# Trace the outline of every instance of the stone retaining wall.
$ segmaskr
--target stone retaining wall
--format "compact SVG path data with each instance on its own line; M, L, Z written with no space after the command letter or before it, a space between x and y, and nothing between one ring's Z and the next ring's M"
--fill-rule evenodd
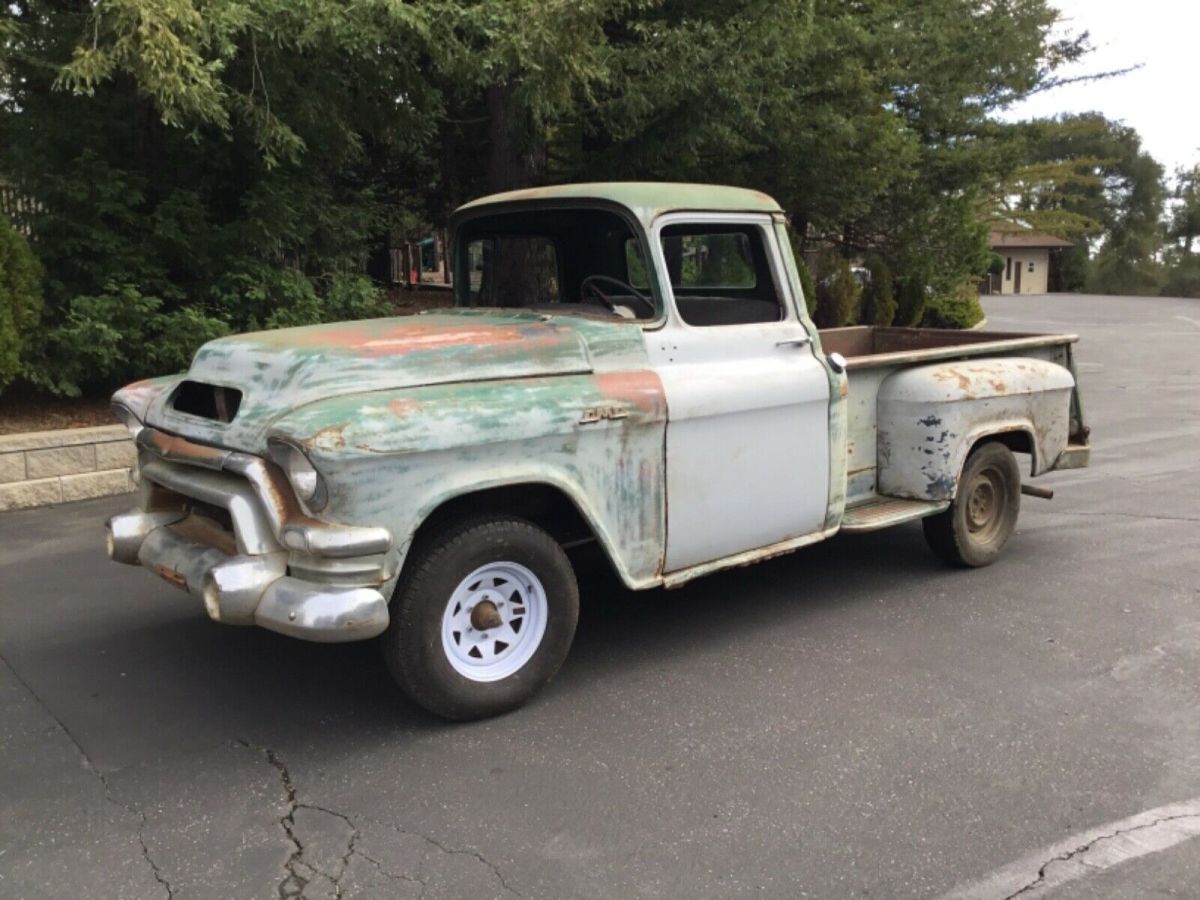
M124 425L113 425L8 435L0 435L0 511L37 507L130 492L133 488L131 471L137 453Z

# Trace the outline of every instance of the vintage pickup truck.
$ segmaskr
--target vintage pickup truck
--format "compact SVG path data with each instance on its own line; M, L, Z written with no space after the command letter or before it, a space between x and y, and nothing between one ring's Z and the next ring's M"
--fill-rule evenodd
M807 315L781 208L758 191L704 185L617 183L569 185L489 196L458 209L453 221L454 308L415 316L305 327L222 338L200 347L187 373L135 383L117 392L112 403L139 447L137 508L106 523L111 559L144 566L201 599L213 621L261 626L293 637L329 642L378 638L395 681L416 701L441 716L463 719L511 710L538 691L559 669L572 642L580 599L569 550L595 541L628 589L675 587L704 574L782 554L842 532L861 532L921 519L932 550L950 562L976 567L996 560L1016 523L1023 488L1016 453L1026 454L1029 476L1088 464L1088 437L1071 354L1075 336L859 327L817 331Z

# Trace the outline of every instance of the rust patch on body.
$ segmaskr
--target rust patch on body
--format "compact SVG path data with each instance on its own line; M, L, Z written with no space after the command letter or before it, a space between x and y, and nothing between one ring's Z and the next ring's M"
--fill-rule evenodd
M944 381L955 380L960 390L967 394L969 399L973 399L971 392L972 386L970 378L966 374L956 369L944 368L934 372L934 377L939 380Z
M410 321L381 328L370 323L315 329L309 333L292 332L286 335L288 344L297 347L334 348L351 351L367 357L381 357L425 351L435 351L458 347L487 347L524 342L555 344L562 340L559 333L544 326L512 325L483 326L476 324L450 325L417 325Z
M224 528L217 522L204 516L194 513L185 519L168 526L169 530L190 541L219 549L226 554L232 556L237 554L237 545L233 534Z
M597 387L602 396L606 399L630 404L649 416L660 417L665 414L665 392L659 375L651 370L634 370L605 373L599 373L594 376Z
M158 431L150 433L150 447L165 459L188 460L200 463L216 464L224 459L231 451L211 447L195 443L184 438Z
M187 587L186 577L181 573L174 569L164 564L157 564L154 568L155 573L159 575L161 578L174 586L186 591Z
M418 412L423 406L422 402L409 398L395 398L389 402L389 409L393 415L399 418Z
M312 437L303 442L307 447L325 449L344 448L346 443L343 433L345 425L331 425L318 430Z

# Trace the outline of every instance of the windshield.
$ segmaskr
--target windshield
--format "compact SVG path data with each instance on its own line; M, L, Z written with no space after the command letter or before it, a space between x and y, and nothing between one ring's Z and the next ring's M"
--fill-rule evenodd
M502 213L470 220L461 227L457 240L455 285L456 305L489 308L530 308L559 313L573 313L631 320L649 320L657 317L640 241L624 218L612 211L592 209L552 209Z

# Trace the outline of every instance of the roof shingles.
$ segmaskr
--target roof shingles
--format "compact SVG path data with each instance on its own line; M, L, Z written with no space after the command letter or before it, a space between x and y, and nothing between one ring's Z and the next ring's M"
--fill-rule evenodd
M989 244L993 250L1010 249L1059 249L1073 246L1072 242L1046 234L1033 231L1010 232L1006 231L992 231L989 235Z

